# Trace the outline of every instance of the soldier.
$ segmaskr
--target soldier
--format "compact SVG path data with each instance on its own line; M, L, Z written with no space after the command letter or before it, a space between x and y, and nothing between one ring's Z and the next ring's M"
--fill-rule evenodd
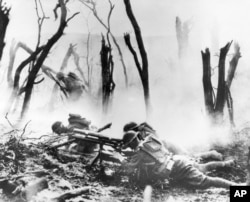
M150 183L154 179L166 179L172 182L176 183L180 183L184 185L191 186L198 188L204 188L215 187L228 188L231 186L238 186L244 184L238 184L234 182L218 177L211 177L204 174L205 172L215 168L232 166L234 162L230 160L229 161L213 162L202 164L195 163L185 156L181 155L174 155L165 148L162 142L158 138L151 136L147 136L144 140L140 140L138 136L137 132L130 130L124 134L123 139L123 149L129 148L134 151L134 155L128 160L122 163L126 171L130 173L136 172L138 182L143 182Z
M192 157L198 160L211 158L215 160L223 160L223 155L218 152L214 150L202 152L200 153L192 154L182 147L170 141L161 140L165 148L169 151L174 154L186 155L190 157ZM135 122L130 122L126 124L125 124L123 128L123 132L126 132L130 130L137 132L138 137L140 140L144 140L146 137L151 136L158 138L160 138L159 137L156 131L152 126L145 122L138 124Z
M77 114L69 114L69 116L68 120L69 124L68 126L64 126L61 121L56 121L52 126L52 131L57 134L59 135L63 133L68 133L68 134L72 133L75 128L79 129L92 130L94 131L98 129L96 127L91 125L91 121L90 121L85 118L84 118ZM99 149L99 145L95 143L78 140L78 141L75 148L74 148L77 152L84 153L92 153ZM69 140L71 140L72 139L69 134ZM71 149L73 148L71 147L70 147Z
M80 79L75 73L71 72L69 72L66 76L64 73L60 72L58 72L56 76L57 79L61 87L65 90L71 101L77 101L82 95L86 90L84 84L83 86L83 82Z
M123 132L128 132L126 131L132 130L136 132L140 132L138 134L140 139L142 140L146 138L148 135L152 135L158 137L157 133L156 132L151 125L150 125L146 122L140 123L142 124L138 124L135 122L130 122L126 124L125 124L123 128Z

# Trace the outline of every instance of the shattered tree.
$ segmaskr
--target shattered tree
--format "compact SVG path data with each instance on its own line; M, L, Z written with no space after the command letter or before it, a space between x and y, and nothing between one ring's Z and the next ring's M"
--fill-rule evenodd
M18 42L16 43L13 39L10 49L9 54L10 60L9 58L9 63L7 73L7 81L8 85L10 88L13 87L14 81L12 77L13 71L16 55L19 49L21 49L28 53L30 56L34 51L24 43L22 42ZM19 94L21 94L24 88L25 82L21 85L20 89ZM42 71L46 72L45 71L48 67L44 65L42 65Z
M114 6L111 1L112 0L108 0L109 4L109 11L107 19L107 23L104 23L104 22L100 17L97 11L96 6L96 2L93 0L80 0L80 2L84 4L88 9L90 9L94 16L98 21L105 29L107 31L107 35L108 35L111 37L114 44L118 52L123 69L123 71L125 79L125 84L127 88L128 86L128 81L127 68L124 61L123 54L120 47L119 43L118 43L116 38L112 32L111 27L110 19L111 19L112 12L114 8Z
M140 64L137 54L132 45L130 40L130 36L127 32L124 36L124 39L126 44L128 47L134 58L135 63L140 76L143 88L144 93L144 97L146 108L147 115L150 115L151 110L150 97L149 79L148 68L148 61L147 54L145 49L141 32L140 28L134 15L132 9L130 2L130 0L124 0L124 3L126 8L126 12L129 19L133 27L136 39L140 54L141 58L142 64Z
M4 46L5 46L5 42L4 41L7 28L9 21L9 16L10 8L7 8L5 4L4 4L2 0L0 0L0 62L2 57Z
M100 24L105 28L106 31L105 38L102 34L102 46L100 54L101 56L101 63L102 71L101 69L102 75L102 87L101 85L102 93L102 106L103 114L107 114L111 109L113 93L115 88L115 84L113 78L113 71L114 65L112 51L111 39L116 48L118 52L123 69L123 71L125 79L125 84L127 88L128 84L128 79L127 72L122 52L120 46L117 41L116 37L113 35L111 27L111 17L115 6L112 4L111 0L108 0L109 6L109 11L107 17L106 22L100 18L99 14L97 10L97 4L95 0L89 0L91 1L84 0L80 0L81 3L89 9ZM87 46L87 53L88 51L88 45L89 39L88 37ZM87 60L87 65L89 69L89 67L88 58ZM90 77L89 80L90 82Z
M7 74L7 79L8 85L11 89L13 86L14 82L12 76L14 65L15 60L18 50L23 50L29 54L30 56L34 51L24 43L22 42L17 42L17 43L13 40L10 48L9 55L10 58L9 63ZM52 106L52 102L54 97L55 92L59 89L57 88L60 87L60 89L64 94L67 98L67 93L63 87L60 84L55 77L56 77L57 72L53 70L53 69L45 65L42 65L41 69L44 74L55 82L55 85L52 91L52 96L51 101L49 105ZM18 96L16 99L15 105L12 109L12 112L14 112L17 108L20 98L20 95L24 92L26 81L27 80L24 80L19 89ZM71 48L73 48L73 46L71 44L64 59L61 67L62 71L66 68L68 60L71 54ZM41 74L37 75L40 76L40 75Z
M110 43L106 44L104 36L102 36L102 45L100 55L101 55L102 79L102 101L103 113L106 114L108 113L112 100L113 92L115 88L115 84L113 78L113 72L114 66Z
M8 107L6 108L8 112L13 102L19 94L20 88L19 84L20 80L21 73L26 66L29 65L29 71L23 91L25 93L22 107L21 116L21 120L27 111L29 106L34 85L40 83L43 79L37 82L36 80L38 73L47 57L50 51L53 46L61 37L68 23L77 13L73 14L70 18L67 19L67 14L66 3L69 1L59 0L54 10L56 18L57 20L57 10L59 7L61 11L60 22L58 29L54 35L48 40L46 44L40 46L41 29L45 16L43 12L43 17L39 16L38 12L37 13L38 17L38 22L39 28L37 45L35 51L26 59L19 65L15 72L13 88ZM38 11L38 7L35 8ZM37 2L35 0L36 4L37 6Z
M225 47L221 48L220 52L218 70L218 79L217 94L215 95L212 84L211 79L211 69L210 56L210 52L208 48L206 48L205 52L201 51L203 64L203 81L204 97L206 110L208 114L212 119L213 123L221 123L223 117L225 104L226 102L229 112L229 117L231 125L234 126L233 111L233 101L230 90L230 87L235 73L239 58L241 57L239 45L236 42L234 46L235 50L234 55L230 61L227 75L227 79L225 79L225 61L232 42L228 42Z

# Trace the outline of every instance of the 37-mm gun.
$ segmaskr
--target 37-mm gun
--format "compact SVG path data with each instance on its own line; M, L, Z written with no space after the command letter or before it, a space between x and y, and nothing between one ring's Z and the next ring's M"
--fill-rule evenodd
M102 133L89 130L82 129L78 129L74 128L68 135L70 138L69 140L59 144L51 146L48 148L54 151L63 146L76 142L80 141L84 141L97 144L99 145L99 149L98 153L95 158L94 158L90 164L90 167L99 161L101 165L102 161L103 160L110 161L118 163L120 163L119 159L115 158L109 151L104 149L104 146L108 146L112 148L114 152L115 151L121 153L122 140L121 139L113 138L103 135ZM106 128L105 126L101 128Z

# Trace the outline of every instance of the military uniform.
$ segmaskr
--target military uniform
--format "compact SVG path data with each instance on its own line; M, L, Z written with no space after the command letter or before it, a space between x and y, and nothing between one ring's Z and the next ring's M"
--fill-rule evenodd
M81 129L83 129L90 130L90 126L91 122L77 114L69 114L69 116L68 120L69 124L68 128L73 131L74 128ZM99 146L99 145L95 143L85 141L81 140L78 140L77 142L76 151L81 153L90 154L94 152L95 154L97 150L98 152ZM71 139L70 137L69 140Z
M154 137L148 135L143 142L141 142L131 159L127 162L126 167L127 172L136 172L136 176L138 181L150 182L151 180L160 179L168 179L169 181L181 183L182 185L186 185L193 186L201 188L207 188L211 186L218 187L227 187L232 186L237 184L230 181L215 177L210 177L201 172L198 168L195 167L193 162L186 157L185 156L173 155L166 149L161 141Z
M159 178L165 177L163 178L169 178L170 172L174 162L172 158L172 154L167 150L165 148L162 143L157 139L152 136L149 136L145 138L145 139L139 146L129 161L126 166L127 167L129 172L134 172L136 169L137 179L139 180L143 179L147 181L151 181L149 180Z
M94 130L98 129L92 126L91 127L91 122L77 114L69 114L69 118L68 119L69 124L66 128L61 122L58 121L56 122L52 125L52 131L58 134L67 133L69 134L68 140L76 139L73 137L71 137L71 134L73 134L75 128L80 129L90 130ZM97 153L98 149L99 149L99 145L95 143L89 142L82 140L78 140L77 143L70 146L67 148L73 149L78 152L87 154L96 153Z
M85 90L85 85L84 87L83 83L75 73L71 72L70 72L66 75L65 75L61 72L59 72L57 76L58 79L60 83L68 94L71 101L76 101L81 97Z

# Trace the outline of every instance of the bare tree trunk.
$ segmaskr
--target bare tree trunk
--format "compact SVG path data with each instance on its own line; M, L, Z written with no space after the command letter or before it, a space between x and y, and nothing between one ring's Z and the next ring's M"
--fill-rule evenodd
M234 54L230 62L227 76L226 82L229 89L230 89L233 78L235 74L236 69L238 64L238 62L241 56L240 49L240 47L238 43L234 43Z
M9 58L10 56L9 63L9 64L7 72L7 82L9 87L13 87L14 82L12 78L12 75L14 63L16 55L17 50L17 46L14 41L13 39L11 45L9 52Z
M0 0L0 62L2 57L4 46L5 46L5 42L4 41L7 28L9 21L9 16L10 8L6 8L6 7L2 1L3 0Z
M226 93L227 97L226 98L228 110L229 115L229 119L232 127L235 127L234 116L233 105L233 101L230 90L226 84Z
M19 42L16 44L13 40L10 50L10 60L8 68L7 79L8 83L10 87L13 87L14 83L13 79L12 78L12 73L15 60L16 54L19 49L20 48L26 51L28 54L32 55L34 51L25 44L21 42ZM19 98L19 94L20 96L24 91L25 88L23 87L20 88L18 84L17 96L16 99L18 99L16 102L16 107L19 102L18 102ZM50 72L54 72L52 69L48 67L43 65L42 68L43 71L49 78L50 76L47 71L49 68ZM21 72L16 71L18 72L15 73L20 75ZM15 83L15 86L17 86L17 83ZM65 61L63 63L65 66ZM15 108L12 110L15 111ZM27 80L26 78L25 82ZM19 69L18 67L17 70Z
M90 32L88 32L87 40L86 45L86 53L87 51L86 55L86 59L87 71L88 72L87 77L87 81L89 88L91 85L91 67L89 59L90 49Z
M16 70L14 78L13 89L8 102L7 103L6 112L9 112L12 106L15 99L17 98L20 86L19 83L20 79L20 75L23 69L30 63L35 60L36 56L41 52L42 48L43 47L39 48L25 60L20 64Z
M111 1L112 0L109 0L110 10L107 18L107 23L105 24L103 20L100 18L96 9L96 2L93 0L80 0L86 7L90 9L95 17L106 30L111 37L117 49L120 59L123 69L125 79L125 83L126 87L128 86L128 82L127 69L124 60L122 52L120 46L117 41L115 37L111 31L111 27L110 22L111 15L114 8L114 6Z
M220 53L218 69L219 74L218 79L218 87L216 99L215 106L215 112L216 112L218 116L223 116L223 111L226 98L225 77L225 60L228 52L230 48L232 42L228 42L225 47L221 48Z
M210 52L208 48L206 48L205 52L201 51L203 64L203 82L205 106L208 114L212 114L214 111L214 94L212 85L211 80L211 71L210 56Z
M66 5L67 1L62 0L58 0L58 4L54 10L56 18L57 18L57 8L61 8L61 15L59 27L57 31L48 41L44 46L40 46L41 28L43 20L46 17L41 18L38 13L38 21L39 29L37 46L34 52L24 44L20 43L17 47L18 48L19 46L26 50L31 55L19 65L15 72L13 88L7 107L7 112L9 111L14 101L20 93L25 92L23 103L21 114L21 119L23 118L27 110L29 105L34 84L37 84L43 81L43 77L40 81L35 81L36 78L39 71L43 66L43 64L48 54L52 47L59 39L63 34L63 32L68 23L74 16L78 14L78 13L73 14L70 18L66 19L67 15ZM28 76L26 81L25 79L26 84L20 89L20 75L22 71L28 64L30 65L29 72ZM37 6L37 1L35 1Z
M106 46L105 40L103 35L102 38L102 46L100 54L101 56L102 76L102 99L103 113L106 114L107 114L110 108L110 105L112 101L112 97L115 86L115 84L113 80L113 71L114 65L112 56L111 51L111 47L107 45Z
M234 115L233 100L231 94L230 89L235 73L238 63L240 56L241 58L240 47L238 43L234 43L234 53L232 59L230 60L228 72L226 82L226 89L227 99L226 97L228 109L229 114L229 118L232 126L234 127L235 125L234 119Z
M40 54L36 59L28 76L27 84L26 85L25 90L25 94L22 109L21 115L21 119L24 117L27 111L30 101L33 88L37 74L42 66L49 52L55 43L60 39L63 34L65 28L66 28L68 21L74 17L77 13L72 16L71 18L67 19L66 20L67 16L66 3L64 0L59 0L56 8L60 7L61 11L61 15L60 24L58 29L56 33L49 39L47 43L43 48Z
M235 47L235 53L231 61L230 60L230 65L226 82L225 79L225 63L226 57L232 43L233 42L228 42L225 47L221 48L220 53L218 69L218 79L217 94L215 98L213 90L211 79L210 53L208 47L205 52L201 51L203 64L203 83L205 103L206 110L208 114L212 119L214 123L221 123L223 116L224 107L226 102L228 107L229 117L231 125L234 126L233 102L233 100L230 91L230 87L236 68L238 61L241 56L240 55L238 43Z
M13 67L14 65L16 54L19 48L21 48L27 52L27 53L31 55L34 51L25 44L21 42L18 42L16 45L14 41L12 41L12 42L9 55L10 55L10 60L8 68L7 79L8 83L10 87L13 87L14 82L12 78Z
M91 36L89 31L88 33L86 45L86 57L87 73L87 86L89 87L89 91L91 94L92 90L91 80L92 74L92 65L90 57L90 46Z
M150 111L151 111L150 96L149 82L148 67L148 60L142 37L140 28L133 13L132 8L130 2L130 0L124 0L124 3L126 8L126 12L129 19L133 27L136 38L137 43L139 50L142 62L142 65L140 65L137 55L131 44L129 34L125 34L124 38L127 45L132 54L133 54L136 65L142 82L144 93L144 97L146 108L147 115L149 115Z
M68 63L68 61L73 51L73 46L74 45L70 44L65 56L62 63L59 71L63 72L67 67ZM55 85L56 87L56 84Z

